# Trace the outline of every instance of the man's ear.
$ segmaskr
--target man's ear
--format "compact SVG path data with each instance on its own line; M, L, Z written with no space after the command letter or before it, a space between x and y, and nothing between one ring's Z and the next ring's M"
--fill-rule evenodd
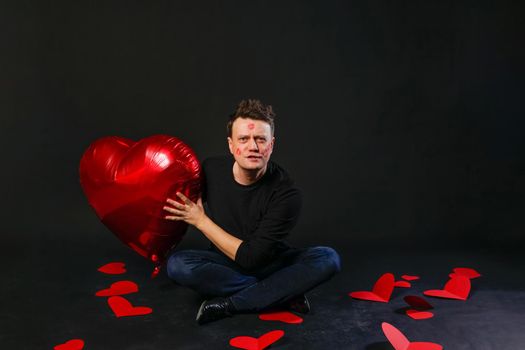
M233 142L231 138L232 137L227 137L228 146L231 154L233 155L234 154L233 149Z
M275 141L275 137L272 137L272 138L266 150L266 154L270 157L273 152Z

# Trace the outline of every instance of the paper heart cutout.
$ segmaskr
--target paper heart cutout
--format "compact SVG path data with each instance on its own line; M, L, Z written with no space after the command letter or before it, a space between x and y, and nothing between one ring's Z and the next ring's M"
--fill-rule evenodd
M372 291L357 291L349 293L352 298L371 301L382 302L387 303L390 299L392 292L393 292L395 279L393 273L385 273L377 280L373 287Z
M57 345L52 349L57 350L79 350L83 349L84 345L84 341L81 339L72 339L62 344Z
M201 191L201 167L196 155L191 148L178 139L167 135L154 135L137 141L115 136L101 138L92 143L82 156L80 163L80 183L89 203L101 221L125 244L141 255L156 264L155 275L159 272L158 268L167 257L168 252L180 242L189 224L181 220L177 221L167 220L164 208L167 198L177 199L176 193L181 192L196 203Z
M267 321L279 321L291 324L299 324L303 322L303 318L300 317L290 312L286 311L279 311L275 312L271 312L263 313L259 315L259 319Z
M472 279L477 278L481 276L481 274L475 270L470 268L464 268L458 267L460 268L454 268L452 273L448 276L452 277L458 275L464 276L470 279Z
M95 296L104 296L102 297L111 296L123 295L138 292L139 289L137 284L131 281L119 281L111 284L110 288L104 289L96 292Z
M394 286L395 287L405 288L409 288L411 287L411 283L407 281L399 280L401 281L395 281Z
M471 287L470 279L464 276L458 275L454 275L445 285L443 290L430 290L424 291L424 295L442 298L462 300L467 300Z
M98 268L98 271L107 274L122 274L126 272L125 264L121 262L112 262L107 264L106 264Z
M415 275L402 275L401 278L407 281L411 281L420 279L420 277Z
M433 306L429 302L422 298L417 296L409 295L403 298L405 301L411 308L406 310L405 313L413 319L418 320L431 318L435 315L433 313L425 310L433 309Z
M231 346L247 350L262 350L266 348L271 345L284 336L284 331L280 330L275 330L267 333L257 338L246 336L242 336L236 337L231 339L229 343Z
M426 310L433 309L433 306L427 301L423 298L418 296L410 295L408 295L403 298L405 302L413 308L419 310Z
M412 319L419 320L428 319L433 317L434 315L432 312L428 311L423 311L412 309L408 309L405 311L407 316L411 317Z
M120 296L112 296L108 298L108 304L114 313L117 318L129 316L136 316L149 314L153 311L151 308L143 306L134 306L126 299Z
M395 350L442 350L443 348L440 344L428 342L410 342L402 332L392 325L383 321L382 325L382 329L389 342L393 346Z

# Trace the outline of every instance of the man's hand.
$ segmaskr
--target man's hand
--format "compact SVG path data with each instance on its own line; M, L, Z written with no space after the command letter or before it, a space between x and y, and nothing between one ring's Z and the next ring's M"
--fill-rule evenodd
M211 220L205 213L202 204L201 198L198 199L197 203L193 202L181 193L177 191L177 196L185 203L183 204L169 198L168 197L167 202L174 207L164 206L164 209L173 215L165 216L166 220L184 221L194 226L199 230L217 247L226 255L231 259L235 260L236 253L240 245L243 241L225 231Z
M203 222L206 217L203 207L201 198L198 199L197 203L192 202L191 200L181 193L177 191L176 195L184 202L184 205L172 199L167 198L166 202L174 207L164 206L163 209L174 215L165 216L165 219L177 221L181 220L186 222L196 227L198 227Z

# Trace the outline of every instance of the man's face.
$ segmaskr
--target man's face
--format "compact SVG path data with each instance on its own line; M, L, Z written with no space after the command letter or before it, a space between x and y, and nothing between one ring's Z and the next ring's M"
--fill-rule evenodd
M232 136L228 138L229 149L240 167L247 170L259 170L265 168L273 151L274 139L271 130L270 124L264 121L245 118L237 118L232 125Z

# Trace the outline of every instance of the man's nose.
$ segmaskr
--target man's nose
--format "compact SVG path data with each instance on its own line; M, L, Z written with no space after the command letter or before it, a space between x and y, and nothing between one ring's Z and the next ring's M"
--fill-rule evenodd
M258 150L258 145L255 139L251 139L249 142L249 146L250 150Z

